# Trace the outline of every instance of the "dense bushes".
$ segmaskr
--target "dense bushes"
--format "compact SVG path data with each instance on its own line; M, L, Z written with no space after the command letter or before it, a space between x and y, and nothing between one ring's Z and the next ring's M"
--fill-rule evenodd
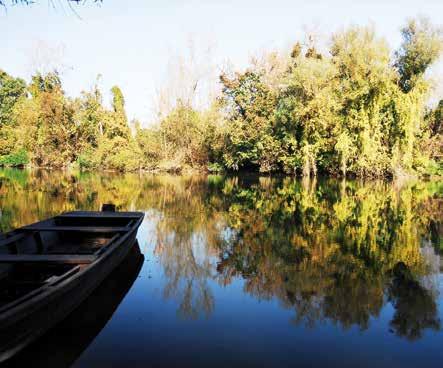
M0 156L0 166L21 167L26 165L29 163L29 159L28 154L25 149L19 149L19 150L11 153L7 155Z

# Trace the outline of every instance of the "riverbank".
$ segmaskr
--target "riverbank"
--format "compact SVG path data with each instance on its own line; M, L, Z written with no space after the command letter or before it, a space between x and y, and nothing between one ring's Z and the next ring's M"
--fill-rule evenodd
M5 168L23 170L40 170L57 171L95 173L109 173L120 174L124 173L159 174L184 175L227 175L231 176L242 175L265 176L274 177L288 177L301 178L305 177L312 178L320 177L320 178L360 180L386 180L398 182L416 180L443 180L443 175L425 174L420 175L401 172L396 175L378 176L359 176L351 174L344 176L340 173L333 174L325 173L312 174L305 176L301 173L289 174L282 172L270 172L262 173L254 171L242 170L238 171L226 170L219 168L215 170L204 166L196 167L175 165L171 166L164 165L157 168L140 168L128 171L103 168L81 169L77 163L61 167L42 166L30 165L20 165L19 167L0 165L0 168Z

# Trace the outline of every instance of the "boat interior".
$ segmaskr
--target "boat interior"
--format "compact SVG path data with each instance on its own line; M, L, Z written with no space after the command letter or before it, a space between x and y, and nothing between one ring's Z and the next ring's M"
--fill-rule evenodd
M97 259L104 250L125 233L129 231L138 219L136 216L108 215L101 213L92 214L72 213L66 213L50 219L19 228L1 236L0 241L0 311L7 305L14 301L19 301L31 295L43 286L60 282L70 276Z

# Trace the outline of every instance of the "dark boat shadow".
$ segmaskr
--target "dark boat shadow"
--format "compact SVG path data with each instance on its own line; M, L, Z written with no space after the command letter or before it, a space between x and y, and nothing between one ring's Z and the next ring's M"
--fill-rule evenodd
M87 299L65 319L14 357L4 363L0 367L23 367L28 366L39 367L56 368L68 367L72 365L106 325L135 281L143 265L144 258L137 241L125 258Z

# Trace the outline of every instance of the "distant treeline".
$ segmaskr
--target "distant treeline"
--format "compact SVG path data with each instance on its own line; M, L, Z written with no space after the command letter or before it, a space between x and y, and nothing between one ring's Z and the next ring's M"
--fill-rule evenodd
M58 73L35 74L29 84L0 70L0 164L7 166L65 167L75 165L83 169L107 169L129 171L138 169L180 171L188 168L215 171L224 170L233 171L242 170L310 175L322 172L335 175L376 176L443 175L442 140L443 100L433 109L427 107L434 83L424 76L426 71L441 56L443 41L442 31L422 19L409 21L402 30L403 41L399 50L391 52L384 39L377 37L371 27L352 27L331 36L328 51L321 50L311 36L304 43L297 42L288 54L269 52L260 59L255 59L247 70L240 72L224 72L220 77L221 91L208 108L198 109L185 99L178 99L170 110L149 128L142 128L138 121L128 122L123 94L118 86L112 88L112 109L104 108L101 91L97 86L75 98L66 97Z

